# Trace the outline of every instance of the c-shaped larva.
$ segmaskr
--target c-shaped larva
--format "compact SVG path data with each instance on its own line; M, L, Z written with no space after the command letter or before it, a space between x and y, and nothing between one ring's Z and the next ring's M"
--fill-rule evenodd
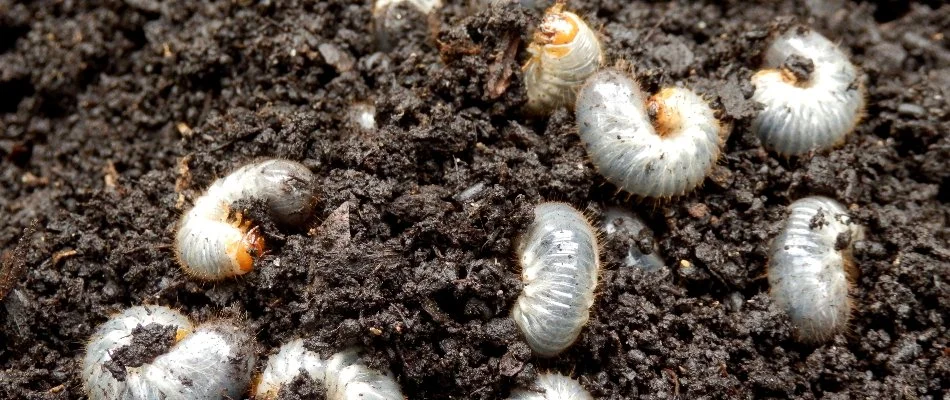
M530 388L521 388L514 390L508 400L593 400L592 396L576 381L568 377L554 373L541 373L534 383L534 387Z
M277 399L281 388L293 381L298 375L303 374L325 386L328 400L404 400L398 383L390 376L370 369L361 363L359 353L354 347L335 354L326 360L315 353L306 349L302 339L295 339L282 346L277 353L269 358L266 366L258 381L254 395L256 400L270 400Z
M569 205L562 203L548 202L537 205L534 212L534 220L522 238L516 253L521 265L524 288L512 312L512 317L524 335L529 346L540 356L549 357L559 354L575 341L589 318L589 308L594 304L594 291L597 284L600 267L596 234L584 215Z
M773 242L770 253L768 276L773 301L788 314L797 338L803 342L818 342L828 339L847 326L852 306L848 292L850 285L847 272L854 268L851 250L853 243L860 238L862 230L849 216L844 206L834 200L825 197L813 196L794 201L789 207L790 215L784 228Z
M560 106L573 106L577 88L604 63L604 55L597 34L577 15L562 10L564 4L558 3L551 7L546 13L528 49L531 57L523 68L528 101L526 108L530 114L545 114Z
M576 118L581 138L594 165L607 181L632 194L647 197L668 197L683 194L699 185L717 161L727 132L715 117L712 110L701 97L686 89L678 88L667 88L647 99L637 83L621 72L613 69L605 69L593 75L579 92L576 107Z
M183 216L176 236L175 247L177 257L184 270L190 275L204 279L215 280L246 273L253 268L255 258L261 255L265 247L264 239L253 225L230 207L233 203L240 200L261 200L268 208L270 217L285 227L303 224L311 215L315 202L315 178L308 168L299 163L287 160L270 159L243 166L225 177L217 180L210 186L205 194L196 200L194 207Z
M255 344L252 336L245 330L226 320L209 322L195 327L188 318L176 311L162 306L147 305L132 307L113 317L100 326L89 342L83 363L82 376L86 393L91 400L164 400L169 399L190 400L240 398L248 388L255 359ZM126 346L158 346L150 336L136 342L137 332L147 327L166 329L169 335L165 343L172 343L164 352L146 360L132 360L122 349Z
M865 103L863 86L858 79L858 70L838 47L820 34L807 28L798 27L790 29L775 40L766 51L764 58L764 69L752 76L752 83L756 88L752 99L763 107L751 127L765 147L785 156L801 155L813 150L827 149L843 142L847 134L852 131L863 113Z

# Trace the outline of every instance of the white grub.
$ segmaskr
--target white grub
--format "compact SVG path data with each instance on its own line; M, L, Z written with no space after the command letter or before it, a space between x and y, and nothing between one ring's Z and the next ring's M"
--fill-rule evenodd
M182 314L166 307L149 305L132 307L113 317L98 328L88 344L83 362L82 377L86 394L91 400L149 400L182 399L192 400L230 398L240 398L248 388L255 359L253 337L245 330L228 321L215 321L195 326ZM164 353L141 365L121 367L125 377L117 378L107 366L116 350L133 342L133 329L140 326L144 327L153 324L169 326L176 331L175 343Z
M328 361L324 378L329 400L400 400L405 399L398 384L392 376L372 370L361 362L359 353L354 347L333 355Z
M644 253L636 243L642 235L653 236L652 230L636 215L632 212L619 207L609 207L604 213L602 229L607 236L615 236L625 239L630 239L635 242L629 247L628 252L623 261L624 266L632 268L639 268L645 271L656 271L662 269L665 265L663 260L660 256L659 250L655 240L649 253Z
M206 192L182 218L176 235L175 246L176 255L183 269L190 275L201 279L216 280L246 273L253 269L254 259L262 254L265 247L263 238L255 227L238 212L230 208L233 203L242 200L259 200L267 205L270 217L280 225L295 226L302 224L311 216L315 201L315 177L303 164L287 160L269 159L243 166L225 177L215 181Z
M848 291L851 284L848 280L848 271L854 268L851 250L855 241L861 238L862 228L852 221L843 205L827 197L813 196L794 201L789 207L790 215L785 226L772 244L768 269L768 278L771 289L770 293L775 304L787 313L798 340L807 343L823 342L846 328L850 316L852 304Z
M306 349L301 339L296 339L280 347L279 352L269 358L264 371L261 375L254 394L256 400L270 400L277 399L281 388L290 383L298 376L302 374L323 385L327 391L327 400L404 400L398 383L390 375L371 370L360 361L359 353L354 347L335 354L328 359L323 359L316 353Z
M670 197L684 194L701 184L719 158L724 139L729 134L715 117L713 111L701 97L684 88L666 88L648 99L635 81L616 69L605 69L591 76L578 94L576 109L576 119L581 139L592 162L605 179L624 191L641 197Z
M401 38L405 37L407 32L419 28L409 22L414 20L403 14L407 12L417 12L421 15L426 17L442 8L443 4L441 0L375 0L373 8L373 27L378 47L384 51L390 50Z
M508 400L593 400L593 397L576 381L566 376L554 373L541 373L531 388L521 388L514 390Z
M516 253L521 265L524 288L512 312L512 316L531 348L540 356L550 357L558 354L574 343L589 319L589 310L594 302L594 291L597 284L600 267L596 234L584 215L569 205L562 203L548 202L536 205L534 220L522 238Z
M859 81L858 70L837 46L819 33L803 27L797 27L788 30L773 41L764 56L764 69L756 73L751 79L755 89L753 100L763 108L753 123L752 128L765 147L783 156L794 156L831 148L843 142L847 134L853 130L862 116L865 105L864 87Z
M562 10L564 4L558 3L547 10L528 50L532 56L523 68L528 101L526 107L527 113L540 115L547 114L560 106L573 106L577 89L586 79L604 64L604 56L599 38L579 16Z
M277 353L269 358L263 372L259 377L254 393L255 399L260 400L270 400L277 399L280 389L291 382L302 373L315 380L321 379L324 374L326 363L319 355L306 349L301 339L295 339L280 347Z

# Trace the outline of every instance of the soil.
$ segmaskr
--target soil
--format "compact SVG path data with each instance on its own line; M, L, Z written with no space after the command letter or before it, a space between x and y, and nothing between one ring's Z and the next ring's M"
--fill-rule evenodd
M572 112L561 109L548 118L526 118L520 65L544 5L449 4L431 18L396 9L403 18L377 37L370 6L345 0L309 1L64 0L28 2L0 0L0 249L0 397L14 399L83 398L79 369L86 339L111 313L140 303L170 305L201 321L226 316L256 332L259 368L284 341L303 336L311 347L331 350L354 344L366 347L371 365L390 368L411 399L498 399L547 369L575 376L596 398L941 398L949 387L950 221L950 6L934 3L814 1L632 3L620 0L570 2L602 35L611 63L625 61L648 91L679 84L700 91L733 129L721 160L701 189L663 203L629 199L597 175L578 140ZM512 250L536 203L546 200L567 201L599 219L609 205L635 210L654 232L667 267L653 273L623 266L626 247L644 238L605 237L600 284L590 323L572 348L554 359L534 358L508 314L522 287ZM841 148L788 160L766 152L748 128L754 112L749 81L772 29L791 23L807 24L840 43L866 75L868 113ZM313 224L295 231L263 225L270 249L250 274L214 284L191 280L177 265L171 245L178 218L213 180L246 162L265 157L298 159L318 174L320 196ZM860 273L851 292L855 305L849 331L820 346L796 343L785 316L771 304L765 277L768 245L781 227L790 201L811 194L828 195L848 205L867 233L854 250ZM310 382L294 382L285 398L309 398L323 390ZM377 128L363 129L358 115L374 105Z

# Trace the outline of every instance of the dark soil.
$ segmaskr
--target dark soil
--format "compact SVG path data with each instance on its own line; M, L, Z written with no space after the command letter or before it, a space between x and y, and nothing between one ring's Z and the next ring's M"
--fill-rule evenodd
M431 21L417 14L388 37L391 51L378 53L370 7L346 0L290 1L78 0L0 2L0 290L0 399L83 398L79 368L86 338L113 312L142 303L170 305L201 321L228 314L251 326L260 344L258 366L281 344L296 336L329 350L356 343L368 348L373 365L390 367L410 399L498 399L545 369L573 375L597 398L940 398L950 384L950 314L950 109L950 6L886 1L879 4L841 1L632 3L623 0L573 1L568 4L602 32L610 60L628 62L647 90L679 84L703 93L734 128L720 163L700 190L665 203L638 202L620 195L595 172L576 136L573 113L560 109L548 119L528 120L520 110L526 99L519 69L540 8L447 6ZM669 268L651 274L621 266L627 238L606 238L599 295L587 328L573 347L552 361L534 358L507 314L522 288L512 246L529 221L533 205L544 200L568 201L598 218L607 205L629 206L649 222ZM787 160L766 152L747 128L754 113L749 81L772 27L793 22L808 24L841 44L866 74L868 114L843 146L831 152ZM276 156L302 161L318 175L320 197L314 225L297 231L266 229L271 251L250 274L218 284L189 279L177 265L170 245L178 218L214 179L250 160ZM825 194L848 204L868 234L855 248L860 274L852 293L856 303L850 331L819 347L796 344L784 315L771 305L764 276L767 250L793 200L809 194ZM353 119L353 106L375 104L378 129L362 129ZM321 390L312 384L296 382L302 398Z

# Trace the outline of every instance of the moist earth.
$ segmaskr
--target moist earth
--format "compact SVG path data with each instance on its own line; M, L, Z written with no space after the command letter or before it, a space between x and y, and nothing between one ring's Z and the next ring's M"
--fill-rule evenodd
M623 63L649 92L674 84L700 92L732 129L723 156L702 187L682 197L653 201L626 197L596 173L576 135L573 113L562 108L547 118L527 118L522 111L526 98L520 66L546 1L449 3L428 19L404 5L389 16L405 18L375 32L371 5L344 0L302 1L69 0L25 2L0 0L0 397L14 399L84 398L80 369L86 339L113 313L139 303L169 305L197 319L232 318L257 334L259 368L280 345L298 336L325 353L350 345L365 346L371 366L391 369L411 399L499 399L545 370L574 375L596 398L941 398L950 384L947 319L950 302L950 134L950 6L931 3L822 1L641 3L617 0L568 2L601 34L611 64ZM513 251L536 203L547 200L565 201L585 211L598 225L607 206L633 209L655 233L655 237L602 236L602 272L591 320L574 347L554 359L534 358L508 314L522 287ZM795 23L811 26L844 48L864 73L868 111L843 145L831 151L786 160L764 150L748 128L755 112L750 81L773 29ZM175 260L172 244L178 218L214 180L243 164L266 156L300 160L317 174L319 199L313 224L290 231L261 221L269 248L252 273L213 284L185 276ZM849 331L822 345L796 343L785 316L770 301L765 275L769 243L783 224L788 203L807 195L826 195L842 201L867 231L854 250L859 273L851 292L855 305ZM623 265L628 246L649 250L655 241L668 267L650 273ZM308 399L323 393L319 385L298 379L281 396ZM375 128L364 116L375 111Z

